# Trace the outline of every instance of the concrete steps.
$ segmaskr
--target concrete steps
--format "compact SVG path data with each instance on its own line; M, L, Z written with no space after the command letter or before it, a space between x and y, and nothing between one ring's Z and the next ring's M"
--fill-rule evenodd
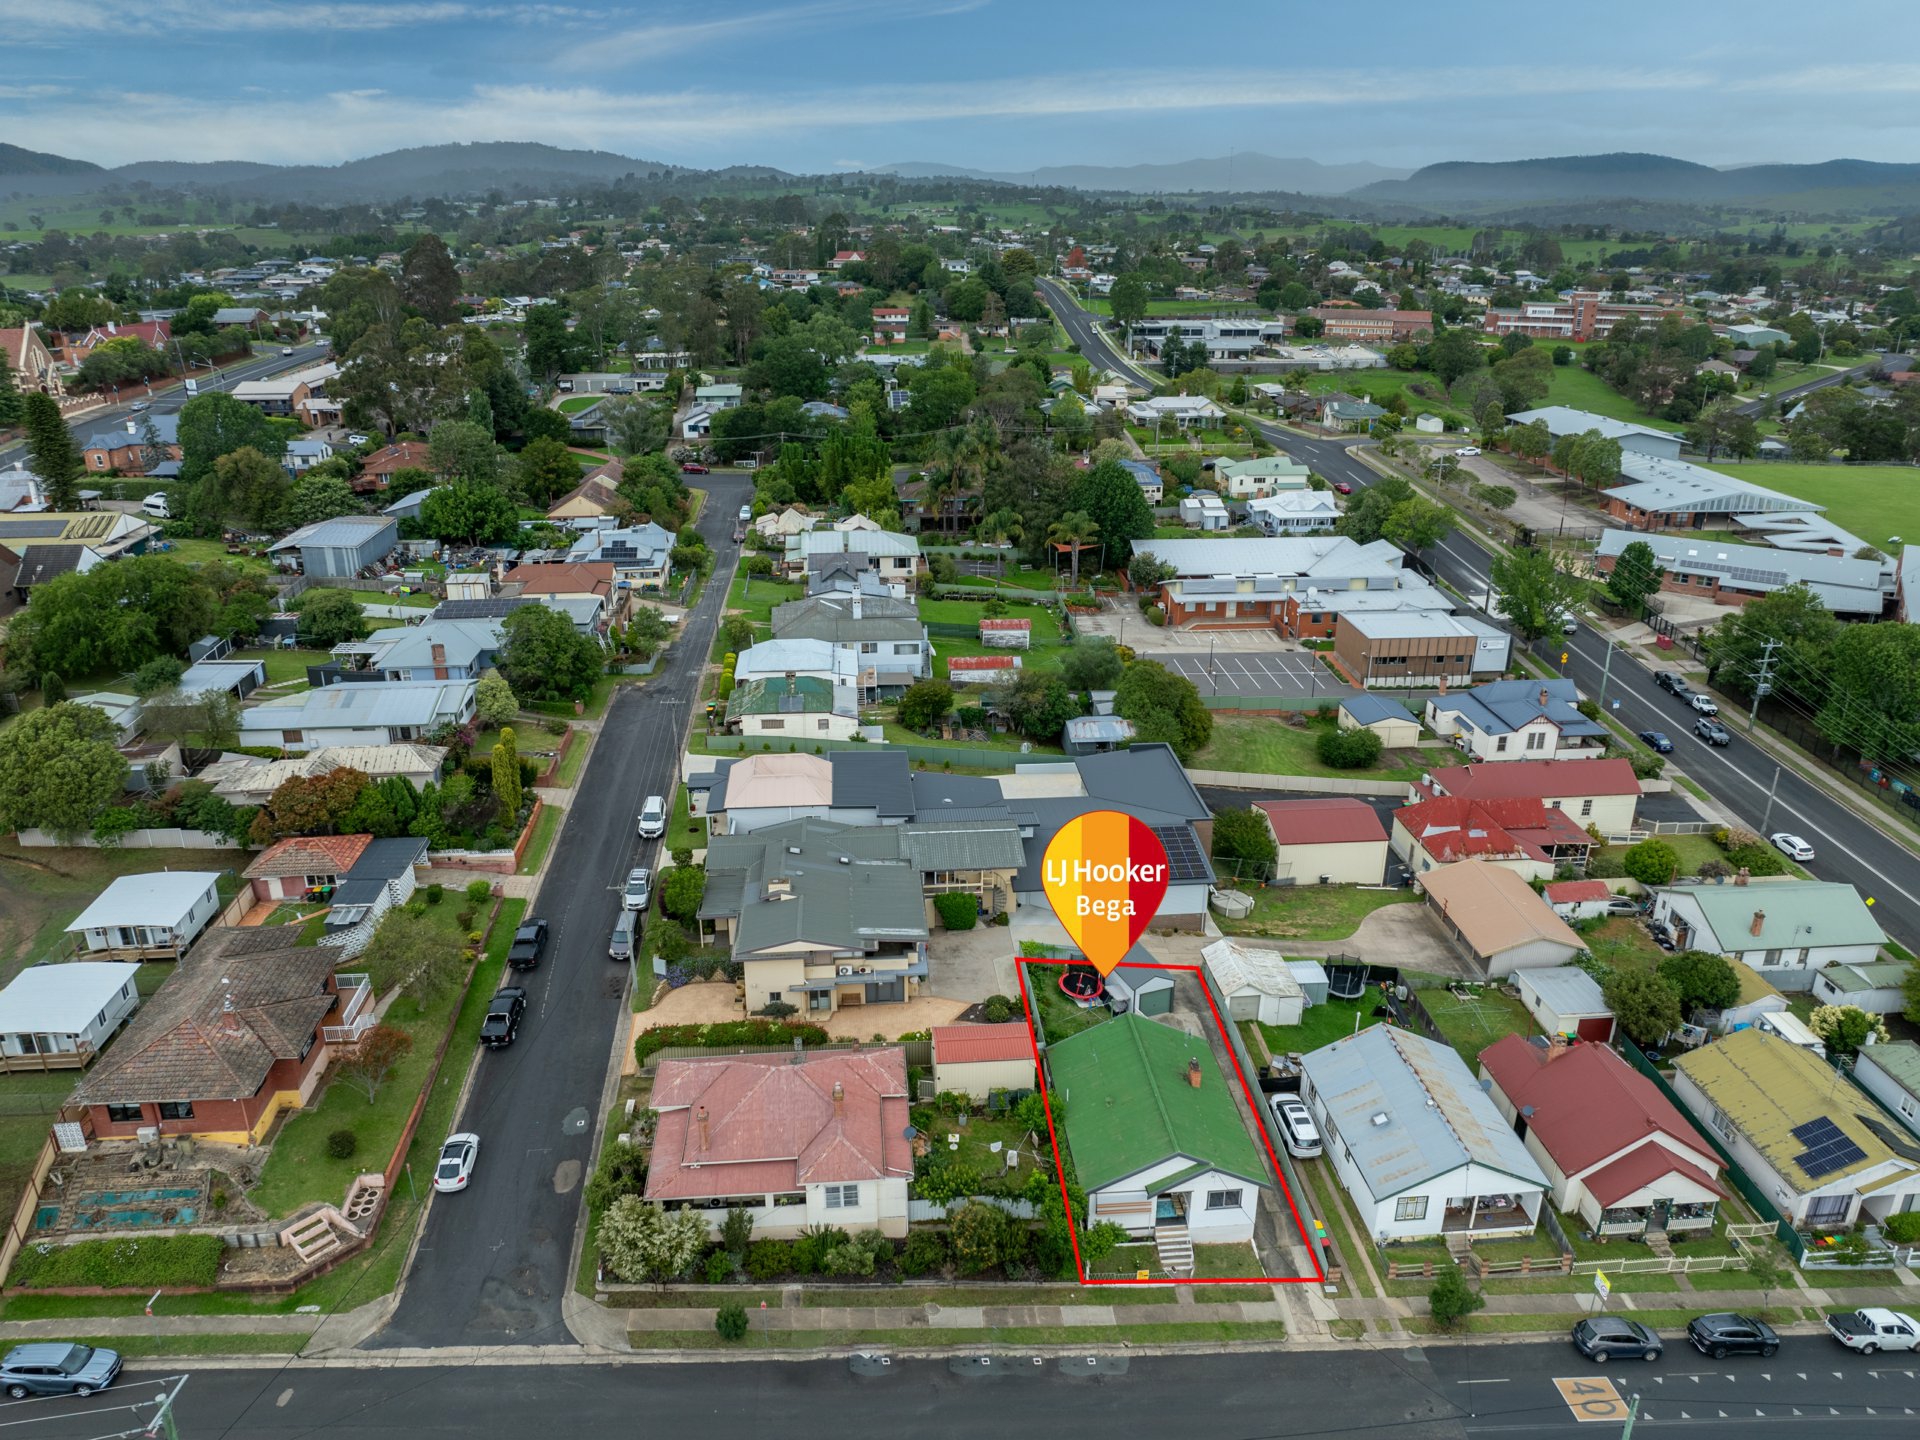
M1156 1248L1162 1269L1170 1276L1191 1275L1194 1269L1195 1255L1188 1228L1184 1224L1158 1225L1154 1232Z

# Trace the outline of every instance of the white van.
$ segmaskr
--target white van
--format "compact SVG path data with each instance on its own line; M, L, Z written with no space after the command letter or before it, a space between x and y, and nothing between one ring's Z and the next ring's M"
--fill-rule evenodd
M609 957L618 961L628 961L634 956L634 946L640 921L638 912L622 909L612 930L609 946Z
M154 492L143 498L140 509L148 516L161 519L171 519L168 498L166 492Z

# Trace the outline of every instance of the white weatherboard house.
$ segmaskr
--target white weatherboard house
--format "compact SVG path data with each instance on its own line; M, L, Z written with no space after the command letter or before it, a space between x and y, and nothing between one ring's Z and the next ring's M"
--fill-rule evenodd
M221 910L217 890L218 872L166 871L117 877L65 930L79 936L81 948L94 957L139 960L179 959Z
M1871 965L1886 938L1858 891L1847 884L1796 880L1767 880L1750 883L1655 888L1651 915L1671 926L1680 949L1700 949L1745 963L1781 992L1809 991L1817 972L1830 965Z
M1323 1138L1324 1152L1354 1202L1363 1228L1383 1243L1459 1234L1470 1240L1531 1235L1550 1182L1454 1049L1392 1026L1379 1025L1309 1053L1304 1059L1302 1092Z
M88 1064L140 1002L135 980L139 967L133 963L79 961L29 967L0 991L0 1071L81 1068Z
M1864 1089L1897 1115L1908 1130L1920 1136L1920 1046L1908 1040L1866 1047L1858 1055L1853 1076Z

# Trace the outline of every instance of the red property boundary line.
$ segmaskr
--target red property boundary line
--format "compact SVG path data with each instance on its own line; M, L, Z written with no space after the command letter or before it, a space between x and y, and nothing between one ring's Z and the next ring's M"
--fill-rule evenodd
M1028 990L1028 965L1064 965L1087 962L1053 957L1015 955L1015 960L1033 1058L1056 1164L1056 1174L1067 1215L1079 1283L1088 1286L1121 1286L1323 1284L1326 1277L1264 1126L1260 1126L1260 1138L1302 1244L1314 1267L1312 1276L1206 1277L1154 1280L1089 1277L1078 1243L1078 1231L1067 1190L1061 1147L1037 1041L1037 1004ZM1198 966L1120 962L1125 967L1190 972L1198 979L1216 1028L1220 1031L1231 1065L1251 1108L1257 1116L1261 1105L1240 1067L1238 1057Z

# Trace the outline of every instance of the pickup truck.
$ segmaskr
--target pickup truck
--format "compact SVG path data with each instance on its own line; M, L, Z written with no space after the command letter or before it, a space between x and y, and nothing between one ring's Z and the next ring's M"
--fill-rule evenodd
M1909 1315L1881 1308L1867 1308L1850 1312L1827 1315L1826 1325L1830 1334L1847 1348L1869 1355L1883 1349L1893 1351L1913 1351L1920 1345L1920 1322Z

